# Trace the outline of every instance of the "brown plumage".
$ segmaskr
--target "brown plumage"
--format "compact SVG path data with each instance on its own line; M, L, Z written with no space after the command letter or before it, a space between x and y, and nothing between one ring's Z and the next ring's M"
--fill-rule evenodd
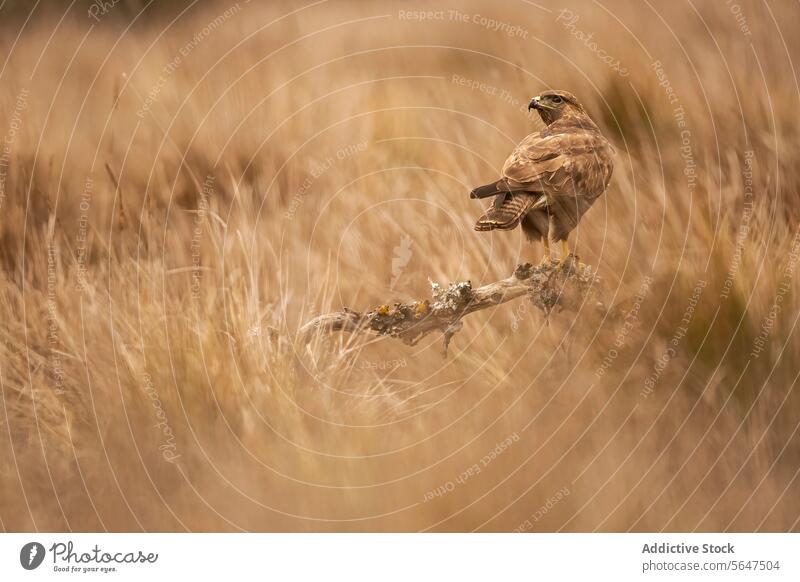
M594 202L607 188L613 169L613 149L573 95L563 91L548 91L531 100L529 107L537 110L546 126L542 131L529 135L514 150L504 164L501 179L471 191L471 198L495 197L493 203L475 225L476 230L511 230L521 223L523 230L530 240L544 240L549 261L549 240L562 241L565 247L568 236Z

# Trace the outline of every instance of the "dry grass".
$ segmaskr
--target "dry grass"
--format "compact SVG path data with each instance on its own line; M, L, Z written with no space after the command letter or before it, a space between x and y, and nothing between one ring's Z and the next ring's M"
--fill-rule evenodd
M639 0L568 5L581 19L569 30L556 20L563 5L536 6L510 1L449 4L471 19L415 22L398 18L407 2L243 3L206 35L202 31L231 5L160 14L158 24L135 24L112 12L90 30L83 10L3 23L0 132L17 125L3 185L0 263L0 383L0 520L6 530L608 530L799 530L800 510L798 276L787 271L800 213L798 86L793 64L800 39L789 30L799 8L791 2L739 2L752 35L745 36L724 2L648 6ZM444 360L434 336L412 349L392 340L318 339L307 349L294 338L299 324L324 311L429 296L428 280L486 283L509 275L517 262L539 258L517 232L486 236L471 229L482 206L466 198L469 188L494 178L512 144L541 124L519 110L527 98L549 86L576 92L619 150L613 185L583 222L575 240L580 258L598 268L605 302L638 312L627 327L585 308L544 318L523 300L471 315ZM652 61L658 60L684 112L694 168L682 157L680 128ZM471 22L474 13L512 23L528 33L522 39ZM573 33L586 33L629 72L621 77ZM777 296L781 309L758 358L750 356ZM497 87L494 93L453 83L453 75ZM752 189L742 176L748 150L752 152ZM675 352L662 370L657 364L675 339ZM202 41L174 63L196 33ZM641 302L635 299L647 277L653 279ZM736 243L743 219L751 230ZM155 100L138 117L151 90Z

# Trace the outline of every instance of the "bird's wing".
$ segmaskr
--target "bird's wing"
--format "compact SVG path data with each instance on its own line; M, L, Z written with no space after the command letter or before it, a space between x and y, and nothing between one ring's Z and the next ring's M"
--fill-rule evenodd
M606 186L607 178L604 167L611 157L610 146L599 132L578 128L569 128L561 132L553 134L539 133L531 134L521 142L508 158L503 168L504 177L531 190L541 191L551 195L586 195L597 191L598 196ZM603 185L598 188L592 187L599 178ZM587 178L592 184L586 183Z
M480 199L498 195L527 189L526 187L506 178L501 178L501 179L486 185L478 187L471 191L470 198L476 198Z
M516 192L503 195L499 195L495 198L494 202L478 220L474 227L476 231L501 230L509 230L515 228L523 216L537 207L543 207L546 203L546 197L540 193L528 192Z
M546 181L563 166L566 160L564 148L565 141L561 135L544 135L539 132L528 136L517 146L505 162L502 171L504 177L515 182L539 189L541 188L535 186L546 186Z

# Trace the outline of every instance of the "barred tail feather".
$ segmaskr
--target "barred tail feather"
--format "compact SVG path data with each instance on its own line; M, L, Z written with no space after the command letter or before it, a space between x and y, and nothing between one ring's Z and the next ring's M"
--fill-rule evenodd
M521 193L509 194L498 196L495 201L478 220L474 227L477 231L500 230L509 230L515 228L523 217L537 204L541 196L526 192Z

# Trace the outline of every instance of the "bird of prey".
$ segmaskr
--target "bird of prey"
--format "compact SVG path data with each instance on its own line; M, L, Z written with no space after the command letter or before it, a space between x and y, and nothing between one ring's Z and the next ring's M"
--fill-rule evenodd
M550 262L550 241L560 241L562 245L561 263L569 256L568 237L585 213L608 186L613 168L613 148L573 94L563 91L547 91L529 101L528 110L535 109L547 126L542 130L527 136L514 150L504 164L501 178L494 182L474 189L469 197L481 199L494 196L493 203L475 224L475 231L511 230L521 223L523 231L531 241L544 241L545 253L541 263Z

